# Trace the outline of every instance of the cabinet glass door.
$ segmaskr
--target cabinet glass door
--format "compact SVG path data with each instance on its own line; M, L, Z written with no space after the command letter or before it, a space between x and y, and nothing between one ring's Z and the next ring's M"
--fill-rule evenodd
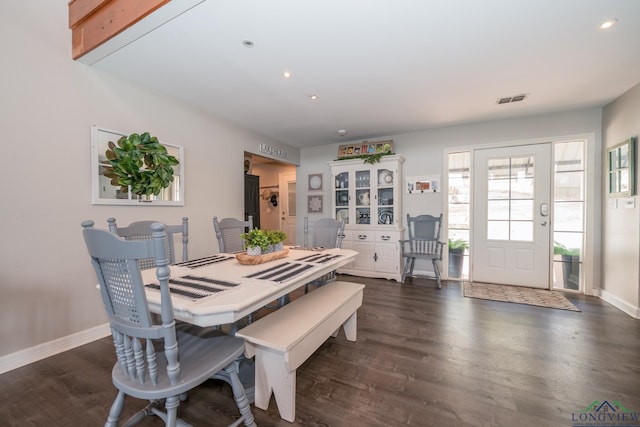
M394 185L395 177L393 171L385 168L378 168L376 172L377 180L377 196L376 200L377 208L377 224L383 224L387 225L394 224Z
M371 204L373 195L371 193L371 174L370 170L355 170L355 199L356 213L355 218L356 224L371 224Z
M341 172L335 176L335 219L340 220L345 219L345 223L349 224L349 179L348 172Z

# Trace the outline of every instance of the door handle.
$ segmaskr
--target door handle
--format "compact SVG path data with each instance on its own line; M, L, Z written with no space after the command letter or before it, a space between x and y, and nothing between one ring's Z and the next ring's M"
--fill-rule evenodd
M544 221L542 222L541 223L542 226L547 226L548 221L547 223L547 221Z
M544 217L547 217L549 214L549 208L548 203L541 203L540 208L540 215Z

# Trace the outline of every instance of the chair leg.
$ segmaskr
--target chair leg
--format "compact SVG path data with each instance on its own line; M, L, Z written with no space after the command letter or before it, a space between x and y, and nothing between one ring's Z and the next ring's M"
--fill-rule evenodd
M437 284L437 288L440 289L442 288L440 271L439 267L437 263L437 259L432 259L433 266L434 268L434 272Z
M238 376L239 366L239 361L235 361L224 369L228 375L236 403L246 427L256 427L256 424L243 386Z
M107 420L105 423L105 427L118 427L119 420L123 410L125 401L125 392L119 391L110 409L109 415Z
M401 278L401 283L404 284L407 275L408 263L408 258L405 257L404 259L404 263Z
M413 258L410 258L410 263L409 276L412 277L413 277L414 266L415 262L415 257L411 257Z
M290 298L289 294L287 294L277 299L277 307L280 308L286 305L290 302Z

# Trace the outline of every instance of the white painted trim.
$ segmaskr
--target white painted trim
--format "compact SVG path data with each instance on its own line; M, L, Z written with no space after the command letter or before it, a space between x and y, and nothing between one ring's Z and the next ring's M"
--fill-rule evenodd
M10 371L43 359L105 337L111 334L109 323L105 324L48 342L43 343L33 347L25 349L0 357L0 374Z
M594 290L594 295L598 296L606 302L612 305L627 314L637 319L640 319L640 307L634 306L622 300L615 295L602 289Z

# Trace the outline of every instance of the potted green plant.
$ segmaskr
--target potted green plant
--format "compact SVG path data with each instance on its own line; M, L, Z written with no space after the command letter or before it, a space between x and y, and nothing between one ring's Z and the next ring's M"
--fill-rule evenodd
M464 253L467 248L468 250L468 241L464 239L448 239L449 262L448 267L448 274L449 278L462 278L462 273L464 258Z
M244 241L247 254L253 256L257 255L261 255L263 252L266 253L270 243L270 239L266 231L262 230L256 228L249 231L240 235Z
M104 175L111 179L111 185L120 186L122 192L126 193L130 190L134 194L148 197L152 195L158 195L163 189L168 187L174 180L174 172L173 167L180 163L174 156L169 155L165 146L161 144L155 136L151 136L148 131L140 135L136 133L121 137L115 144L110 140L105 155L111 166L105 168Z
M580 249L576 248L568 248L561 243L554 241L554 255L560 255L562 264L563 278L563 287L566 289L572 289L576 290L579 289L579 273Z
M284 242L287 237L286 233L281 230L268 230L267 234L270 240L270 244L272 245L273 251L279 251L283 250L284 246Z

